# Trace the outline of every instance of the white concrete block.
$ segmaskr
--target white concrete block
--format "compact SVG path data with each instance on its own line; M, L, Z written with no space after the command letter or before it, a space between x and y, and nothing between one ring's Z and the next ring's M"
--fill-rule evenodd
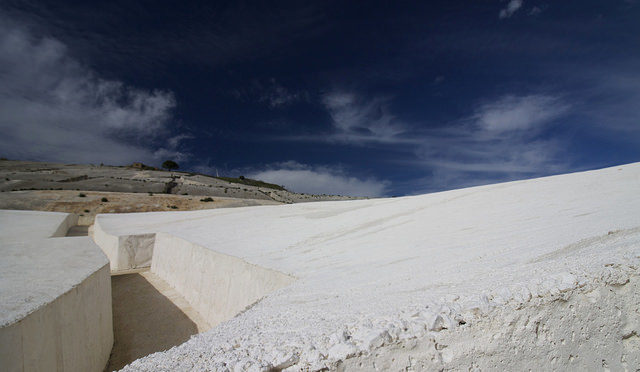
M19 242L27 240L40 239L44 239L52 237L64 237L70 227L76 225L78 216L73 214L54 212L28 211L20 210L0 210L0 243Z
M107 363L113 342L110 271L108 259L89 237L32 239L21 242L3 242L0 246L0 351L0 366L6 371L102 371ZM23 226L28 226L33 214L9 213L15 223L21 217ZM65 218L48 219L59 226L44 226L46 231L55 231L67 222ZM39 225L35 225L34 237L41 233ZM0 219L8 217L4 212L0 212Z
M153 253L155 234L142 234L117 236L104 231L100 223L102 215L97 215L93 226L92 235L93 240L98 244L109 259L111 266L111 271L115 273L140 268L150 267Z

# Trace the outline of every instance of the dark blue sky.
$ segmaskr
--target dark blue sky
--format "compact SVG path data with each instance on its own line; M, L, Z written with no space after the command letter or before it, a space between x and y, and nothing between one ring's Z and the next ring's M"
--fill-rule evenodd
M121 164L137 161L158 164L169 157L177 160L183 169L230 175L247 175L282 184L296 191L378 196L411 194L595 168L640 160L640 5L634 1L539 1L529 0L394 2L305 1L270 3L253 2L65 1L5 1L0 6L0 126L6 134L0 142L2 156L26 159Z

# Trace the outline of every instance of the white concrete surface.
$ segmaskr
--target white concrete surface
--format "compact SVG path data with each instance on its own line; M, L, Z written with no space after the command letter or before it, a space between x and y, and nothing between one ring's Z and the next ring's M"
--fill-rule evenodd
M12 242L20 242L25 240L38 239L43 239L53 237L63 237L71 226L76 225L78 216L73 214L54 212L48 212L17 210L0 210L0 244Z
M253 265L233 256L222 254L174 236L164 233L158 233L156 237L151 271L156 274L183 295L186 299L210 325L214 326L223 321L230 319L268 294L293 282L294 278L276 271Z
M80 237L43 239L53 231L55 235L66 229L67 217L60 213L54 214L44 212L28 213L16 213L19 211L0 211L0 221L10 221L26 236L22 242L16 242L20 236L4 225L1 231L4 238L0 244L0 356L0 366L3 371L102 371L108 359L113 341L110 272L108 259L89 237ZM31 224L34 219L37 223Z
M153 254L153 250L155 234L136 234L117 236L105 232L98 221L103 215L97 215L96 220L90 233L95 242L97 243L109 259L112 273L124 272L135 269L150 267Z
M117 236L162 233L213 251L297 278L292 284L271 293L241 314L173 349L135 361L127 370L266 370L270 368L297 370L339 369L368 370L466 370L489 369L524 370L635 369L640 363L640 294L637 289L640 258L640 163L607 169L402 198L204 211L101 216L99 223L106 234ZM171 242L166 249L185 245Z

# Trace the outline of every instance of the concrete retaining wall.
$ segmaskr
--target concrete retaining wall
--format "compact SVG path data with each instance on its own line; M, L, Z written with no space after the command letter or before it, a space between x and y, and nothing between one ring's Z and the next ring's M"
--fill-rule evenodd
M112 271L117 270L117 261L119 246L119 240L118 236L112 235L104 231L101 226L99 220L99 216L96 216L95 223L92 229L91 237L95 242L102 250L109 259Z
M78 221L78 215L72 213L67 215L63 222L59 225L55 232L50 236L53 237L65 237L67 233L70 228L77 225Z
M0 370L5 371L103 371L108 360L113 342L110 273L108 263L69 291L17 321L0 328Z
M118 235L105 231L98 215L93 227L92 238L100 246L111 262L111 272L115 273L150 266L151 270L179 292L210 325L214 326L233 317L268 294L293 282L294 278L280 272L251 264L239 258L214 251L170 234L161 232L154 234Z
M98 217L93 227L92 236L94 240L108 257L111 264L111 271L115 273L128 270L146 267L150 267L153 254L153 250L155 234L146 234L118 236L107 233L102 229Z
M230 319L271 292L288 285L293 282L295 278L276 271L260 267L249 263L239 258L222 254L166 233L156 233L151 270L163 279L183 295L188 302L204 317L211 326L215 326L221 322Z

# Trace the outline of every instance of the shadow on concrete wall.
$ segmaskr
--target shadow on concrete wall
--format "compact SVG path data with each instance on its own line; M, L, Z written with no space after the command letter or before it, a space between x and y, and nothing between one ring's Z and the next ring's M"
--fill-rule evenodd
M88 230L89 226L71 226L67 232L66 237L87 236L88 236Z
M106 370L110 371L120 369L132 361L152 353L169 349L186 341L193 335L198 333L197 325L178 307L174 303L155 288L143 275L137 273L112 276L113 318L115 340L111 356Z

